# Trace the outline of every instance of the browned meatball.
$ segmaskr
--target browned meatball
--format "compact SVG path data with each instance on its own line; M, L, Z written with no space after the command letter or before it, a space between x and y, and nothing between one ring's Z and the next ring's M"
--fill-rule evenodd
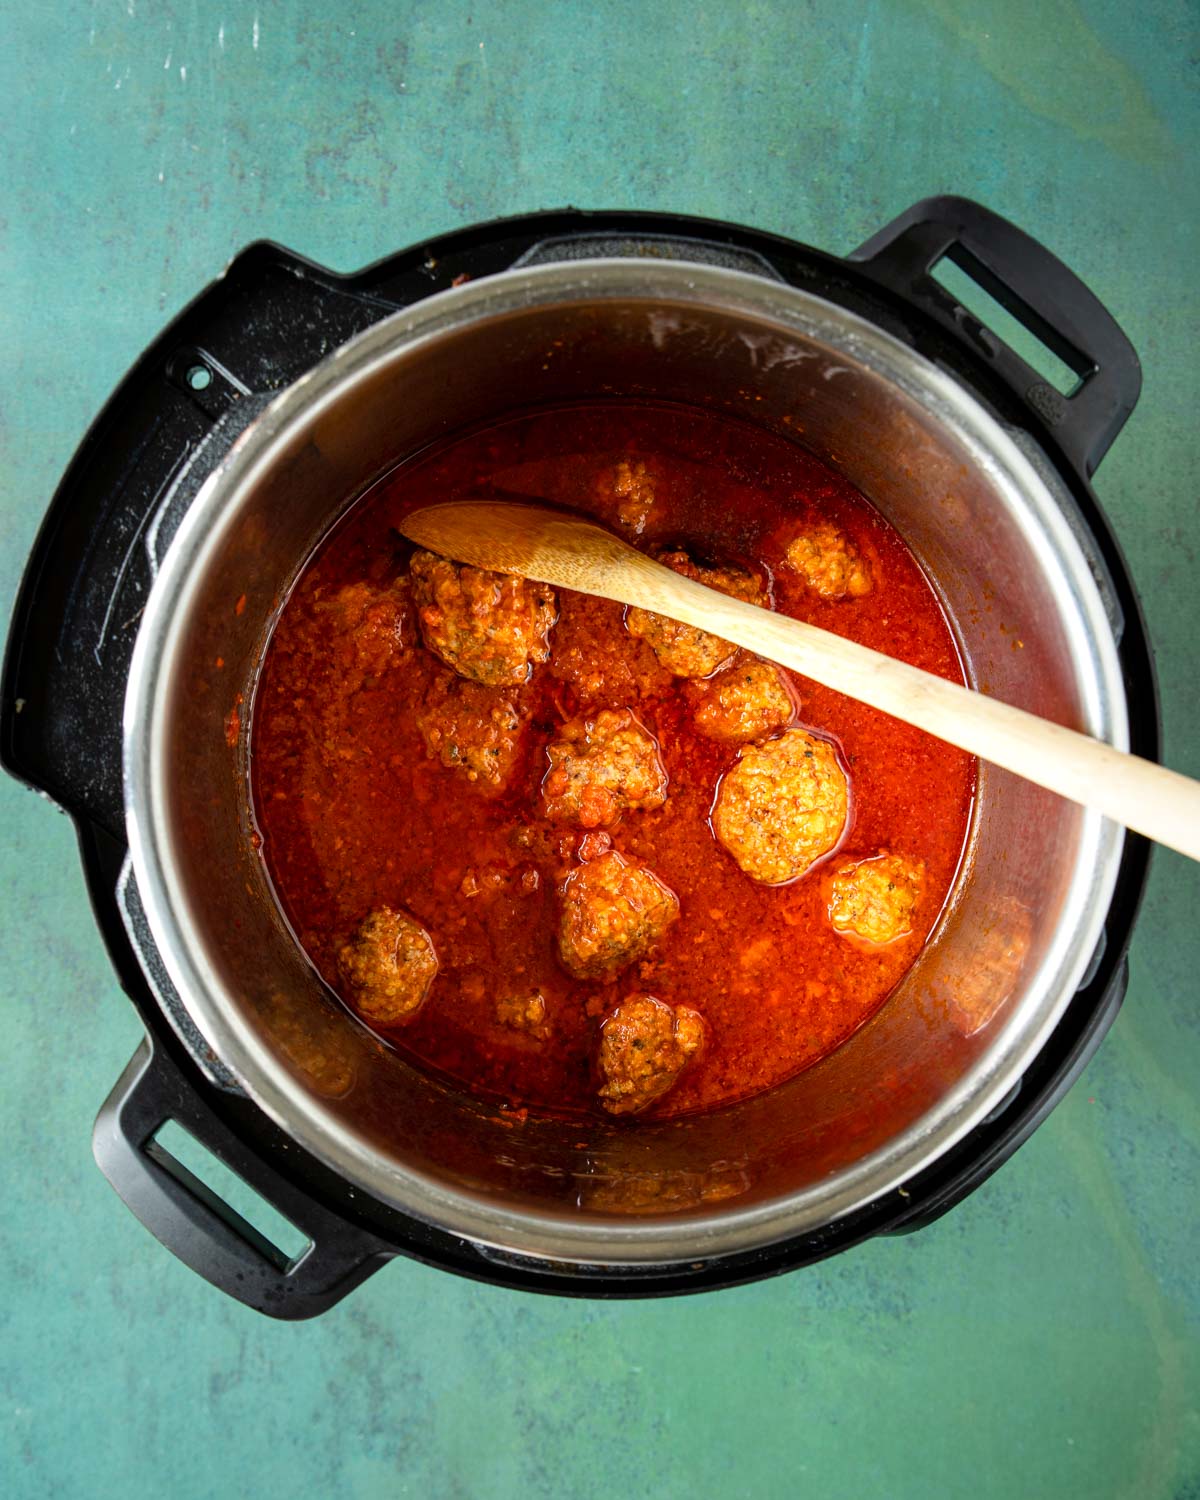
M737 648L716 636L650 611L631 606L626 612L626 625L631 634L646 641L652 648L661 665L679 677L707 678L731 660ZM750 603L767 606L770 600L758 579L738 569L699 566L682 550L661 553L657 560L683 576L700 582L723 593Z
M719 741L740 742L762 738L787 724L796 712L793 701L778 667L765 662L748 660L721 671L707 683L695 711L695 728L708 737Z
M912 931L912 913L919 899L925 868L885 851L871 858L840 866L832 877L828 909L831 921L836 931L876 945L888 944Z
M627 531L636 536L641 534L655 503L656 489L653 475L643 460L622 460L612 467L601 472L595 483L596 494L605 511L614 515L617 522Z
M495 1001L496 1019L507 1028L527 1035L537 1040L542 1040L551 1033L547 1020L547 1007L545 999L540 990L530 994L502 996Z
M335 633L332 644L337 671L351 693L380 678L403 657L404 600L400 588L381 587L363 579L343 587L317 605L317 612L329 620Z
M520 749L521 721L511 699L499 690L449 675L440 676L431 686L416 717L428 754L443 765L457 770L482 791L489 793L501 791L509 778Z
M673 678L660 664L649 645L630 636L624 625L624 608L611 601L584 595L571 595L565 604L554 634L554 647L547 671L570 688L584 711L602 707L617 707L659 695L672 686Z
M734 767L722 778L711 818L716 836L747 874L763 883L776 884L794 880L836 845L845 824L848 805L847 782L832 745L796 727L763 744L744 746Z
M388 1026L412 1018L425 1001L439 965L430 935L410 914L383 906L369 913L353 937L340 947L337 954L339 971L355 1006L368 1019Z
M645 866L612 850L572 871L563 888L558 950L564 967L578 979L607 981L647 952L679 916L677 896Z
M667 778L655 740L629 709L603 711L568 721L547 749L550 765L541 789L546 817L590 829L613 823L624 811L657 808L665 801Z
M626 997L602 1026L599 1062L605 1080L598 1093L604 1109L613 1114L633 1114L645 1109L670 1089L690 1059L701 1049L706 1031L702 1016L688 1007L673 1008L655 997L643 994Z
M529 679L531 664L543 662L549 657L549 634L558 615L554 592L545 585L508 575L460 565L429 552L417 550L410 565L414 599L423 640L428 649L459 674L486 685L518 685Z
M791 541L786 552L786 560L789 566L801 575L809 589L823 599L830 600L859 597L871 591L872 581L869 566L852 542L831 523L820 521L807 528Z

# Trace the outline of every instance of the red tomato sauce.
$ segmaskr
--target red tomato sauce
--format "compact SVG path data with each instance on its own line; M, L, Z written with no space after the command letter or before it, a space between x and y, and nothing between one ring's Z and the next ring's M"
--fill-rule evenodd
M701 685L671 676L627 629L621 606L559 590L551 656L522 686L505 690L521 723L499 793L446 762L445 745L431 749L418 721L454 675L423 646L408 589L409 546L395 528L409 510L458 497L534 497L597 516L645 547L680 544L696 556L753 568L772 583L775 610L823 626L958 682L964 679L955 641L932 587L896 532L848 482L798 446L744 423L688 408L618 401L526 413L447 443L399 466L362 497L316 551L287 600L267 652L253 707L252 786L261 851L278 900L304 950L329 986L339 991L337 950L372 908L407 910L429 931L441 965L426 1002L410 1021L378 1032L413 1063L512 1106L571 1113L596 1111L599 1027L623 997L640 992L701 1012L707 1025L706 1047L649 1113L660 1116L712 1108L775 1086L839 1046L881 1005L916 958L948 897L963 851L974 787L974 758L804 678L789 675L800 726L836 744L850 783L850 814L838 848L796 882L773 887L754 882L715 839L710 821L715 791L738 749L697 734L692 717ZM609 831L614 848L643 860L678 896L681 914L658 947L610 983L579 982L564 970L555 949L561 885L596 840L540 815L548 742L567 718L602 707L631 708L657 738L670 785L662 807L626 813ZM877 948L835 933L827 910L832 869L884 851L925 863L925 878L909 934ZM875 586L864 597L824 602L781 562L789 537L806 518L832 521L870 562ZM656 496L647 515L612 493L619 464L642 465ZM523 1031L500 1019L504 1004L537 991L545 1002L541 1024Z

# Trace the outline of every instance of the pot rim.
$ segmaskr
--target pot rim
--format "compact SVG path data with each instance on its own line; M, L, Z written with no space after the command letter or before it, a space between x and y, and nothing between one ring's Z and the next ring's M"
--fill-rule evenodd
M955 1145L1001 1103L1045 1044L1083 977L1100 939L1120 860L1125 831L1094 813L1083 813L1076 867L1053 944L1040 969L1040 984L999 1033L980 1064L907 1129L828 1183L758 1204L683 1218L607 1218L517 1209L380 1158L376 1151L298 1082L247 1023L195 938L174 864L169 831L164 716L158 712L195 590L245 495L303 429L385 364L474 322L528 308L599 300L703 305L818 340L874 375L891 381L953 431L993 482L1012 494L1021 523L1050 541L1064 587L1077 607L1066 623L1074 657L1091 660L1096 678L1085 685L1084 729L1125 749L1128 725L1116 642L1083 550L1042 474L1006 429L957 380L870 322L804 290L741 271L680 261L612 257L514 269L445 291L383 320L338 349L277 397L249 424L198 491L159 566L135 642L124 712L124 784L130 857L146 919L168 973L199 1032L253 1101L305 1150L357 1187L406 1214L499 1252L570 1265L645 1265L714 1258L778 1243L845 1216L904 1182Z

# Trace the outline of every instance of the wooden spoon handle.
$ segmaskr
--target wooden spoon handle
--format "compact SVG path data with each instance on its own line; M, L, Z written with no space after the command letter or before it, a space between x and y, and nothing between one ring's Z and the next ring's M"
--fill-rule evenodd
M1193 859L1200 860L1200 782L1082 734L802 622L773 615L765 628L749 625L739 616L754 607L729 599L734 609L712 608L707 614L714 632L1069 799L1097 811Z
M1191 858L1200 861L1200 782L900 661L822 629L719 594L695 582L680 578L688 596L685 614L683 591L672 590L671 614L897 718L1071 800L1091 808ZM643 599L623 598L623 602L646 605Z
M1200 782L811 625L732 598L674 573L595 525L541 507L487 502L461 502L413 513L401 528L415 541L463 561L649 609L710 632L884 712L1114 820L1193 859L1200 860Z

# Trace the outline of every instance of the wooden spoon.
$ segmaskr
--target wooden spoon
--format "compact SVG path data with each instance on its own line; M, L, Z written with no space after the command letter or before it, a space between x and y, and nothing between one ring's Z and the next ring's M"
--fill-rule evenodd
M403 520L400 530L417 544L460 562L638 606L715 634L1107 816L1193 859L1200 860L1200 782L939 677L827 631L725 595L668 569L597 525L539 505L466 500L423 508Z

